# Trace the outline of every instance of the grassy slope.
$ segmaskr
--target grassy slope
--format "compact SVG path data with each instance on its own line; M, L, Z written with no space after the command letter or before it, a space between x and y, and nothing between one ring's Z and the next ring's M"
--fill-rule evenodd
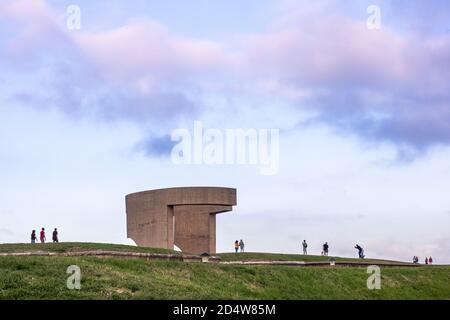
M256 253L251 252L247 253L227 253L217 254L221 257L222 261L240 261L238 260L247 261L270 261L274 260L281 261L302 261L309 262L324 261L328 261L329 257L310 255L290 254L268 253ZM347 261L356 262L361 261L381 264L389 262L404 263L404 262L374 259L365 259L363 260L355 258L344 258L336 257L336 261Z
M0 253L25 252L45 251L54 252L72 252L81 251L100 250L111 251L130 252L153 253L168 253L172 254L177 252L172 250L155 248L149 248L115 244L91 243L60 243L58 244L49 243L45 244L0 244Z
M234 299L450 299L450 267L382 268L382 289L370 291L366 287L367 274L365 268L327 268L271 266L233 266L163 261L149 261L137 259L125 259L82 257L0 257L0 299ZM66 289L66 270L69 265L78 265L82 271L82 291L73 291ZM83 244L66 244L64 250L87 249L97 249L112 250L111 245ZM20 248L0 245L0 252L7 250L19 250ZM144 249L122 246L112 247L127 251Z
M127 252L161 253L179 253L172 250L165 249L138 247L125 245L115 244L89 243L63 243L55 244L50 243L46 244L37 244L33 245L29 244L0 244L0 253L21 252L46 251L55 252L70 252L96 250L103 250ZM259 261L264 260L269 261L273 260L284 261L328 261L328 257L321 256L292 254L266 253L241 253L237 254L233 253L224 253L218 254L222 259L222 261L234 261L241 260L245 261L254 260ZM359 259L353 258L337 258L337 261L360 261ZM378 263L389 262L386 260L365 259L364 261Z

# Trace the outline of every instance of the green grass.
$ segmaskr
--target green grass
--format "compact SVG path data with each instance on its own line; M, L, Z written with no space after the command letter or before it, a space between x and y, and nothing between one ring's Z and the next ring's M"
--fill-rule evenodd
M387 267L381 269L382 279L381 290L368 290L365 284L369 275L364 267L308 267L223 265L179 262L175 261L150 261L141 259L80 257L0 257L0 299L193 299L197 300L204 299L450 299L450 267L441 266L409 268L405 267ZM69 251L93 249L153 252L156 250L124 246L96 244L59 244L60 247L49 245L50 251L63 250ZM68 275L66 271L69 265L77 265L82 269L82 290L69 290L66 286ZM24 251L29 245L0 245L0 252ZM275 255L270 256L277 259L295 260L289 255ZM255 253L248 253L248 258L254 258ZM267 254L255 254L266 259Z
M60 243L58 244L48 243L46 244L0 244L0 253L27 252L36 252L40 251L49 252L72 252L98 250L110 251L129 252L152 253L160 253L181 254L173 250L154 248L149 248L115 244L91 243ZM304 261L308 262L323 261L328 261L329 257L309 255L270 253L259 253L222 253L216 255L221 257L222 261L236 261L240 260L247 261ZM381 263L390 262L399 262L394 261L370 259L364 259L365 262ZM360 259L354 258L339 258L338 256L337 261L361 261Z
M149 248L132 246L126 245L114 244L92 243L60 243L56 244L50 243L42 244L0 244L0 253L29 252L45 251L46 252L62 252L60 253L69 252L85 251L98 250L111 251L128 252L151 253L167 253L173 254L178 253L173 250L154 248Z
M261 253L248 252L244 253L228 253L216 254L221 257L222 261L302 261L309 262L328 261L330 257L310 255L292 254L268 253ZM378 264L389 263L408 264L410 263L394 261L375 259L363 259L363 260L356 258L346 258L336 257L336 261L362 262L360 261Z

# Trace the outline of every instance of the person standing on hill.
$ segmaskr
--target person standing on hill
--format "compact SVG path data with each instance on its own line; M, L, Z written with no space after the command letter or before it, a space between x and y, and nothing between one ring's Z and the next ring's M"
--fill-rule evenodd
M45 243L46 239L45 232L45 228L42 228L40 232L40 239L41 243Z
M235 242L235 253L238 253L239 247L239 242L237 239Z
M425 263L427 266L429 262L427 256L425 259Z
M303 240L302 244L303 248L303 254L306 255L307 255L307 249L308 245L306 241L307 240Z
M429 264L432 264L433 262L433 260L431 256L430 256L428 260Z
M239 243L239 246L242 254L244 251L245 245L242 239L241 239Z
M358 252L359 258L364 259L364 257L365 257L363 248L360 246L358 245L360 244L356 244L355 248L359 251Z
M327 242L326 241L323 245L323 252L324 256L328 256L328 254L329 246Z
M58 234L57 228L55 228L53 232L52 237L53 243L59 243Z
M34 244L35 244L37 240L36 231L34 230L32 230L31 239L31 243Z

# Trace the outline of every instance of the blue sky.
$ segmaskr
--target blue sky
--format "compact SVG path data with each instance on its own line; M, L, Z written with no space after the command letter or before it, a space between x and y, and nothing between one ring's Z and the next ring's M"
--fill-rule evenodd
M449 4L445 1L289 1L103 1L5 1L0 3L0 178L0 242L27 242L30 229L59 227L63 241L97 241L126 243L124 195L136 191L174 186L207 185L237 187L238 205L231 214L223 214L218 219L218 251L230 251L235 239L244 238L250 251L299 252L302 239L307 239L313 252L320 253L321 243L329 241L332 255L354 255L354 243L361 243L368 256L410 260L415 255L423 257L432 255L436 262L449 262L450 190L450 47ZM216 166L200 165L175 166L170 160L170 133L179 127L191 129L196 119L209 128L274 128L280 130L280 169L277 175L261 176L258 167L247 165ZM81 8L81 30L67 30L66 9L71 3ZM369 30L366 25L368 5L378 5L381 10L381 29Z

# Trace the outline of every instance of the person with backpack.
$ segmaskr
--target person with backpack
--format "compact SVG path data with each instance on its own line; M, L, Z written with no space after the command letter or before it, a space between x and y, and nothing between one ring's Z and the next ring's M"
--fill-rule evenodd
M238 253L239 247L239 242L237 239L235 242L235 253Z
M357 244L356 244L355 248L358 250L358 254L360 259L364 259L364 257L365 257L363 248Z
M323 245L323 254L324 256L328 256L328 254L329 246L327 242L326 241Z
M37 240L36 231L34 230L32 230L31 239L31 244L35 244Z
M46 239L45 232L45 228L42 228L40 232L40 240L42 244L45 243Z
M307 240L303 240L302 244L303 248L303 255L307 255L307 249L308 245L306 241Z
M52 237L53 243L59 243L58 234L57 228L55 228L53 232Z
M242 239L241 239L239 243L239 246L242 254L244 251L245 245Z

